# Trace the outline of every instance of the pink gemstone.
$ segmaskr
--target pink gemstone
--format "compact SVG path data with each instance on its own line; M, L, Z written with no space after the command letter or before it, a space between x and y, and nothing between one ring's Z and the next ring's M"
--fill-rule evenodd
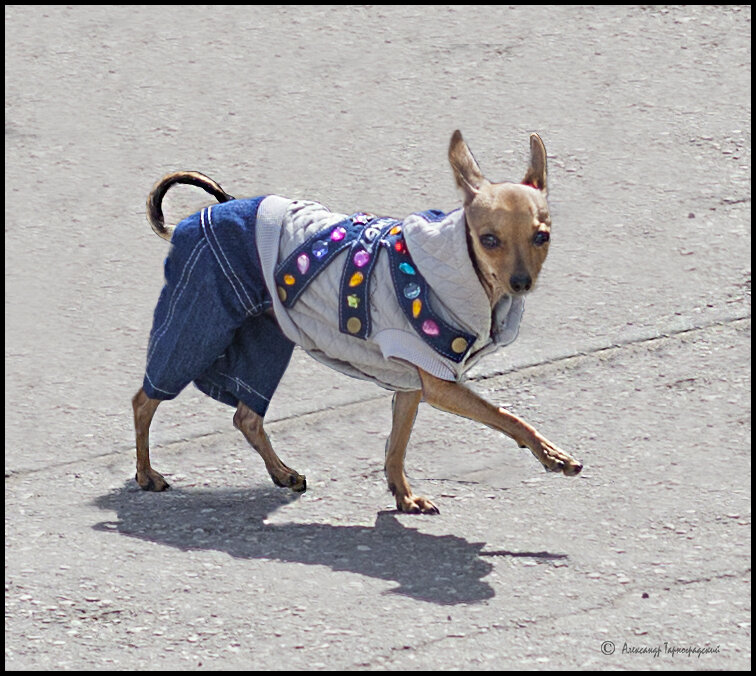
M330 238L334 241L340 241L344 238L346 234L346 230L342 227L336 227L333 231Z
M369 262L370 258L370 254L364 250L359 250L354 256L353 260L355 265L360 268L364 266Z
M308 256L306 253L302 253L297 259L297 267L300 273L300 274L304 275L308 270L310 266L310 261Z
M438 325L432 320L428 319L423 322L422 327L422 331L428 335L433 336L439 335L440 331Z

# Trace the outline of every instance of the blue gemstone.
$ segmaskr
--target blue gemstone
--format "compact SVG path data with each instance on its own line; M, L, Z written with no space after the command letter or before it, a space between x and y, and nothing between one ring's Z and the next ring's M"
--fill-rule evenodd
M415 270L412 265L406 262L401 262L398 267L401 271L406 274L412 275L416 274Z
M403 290L403 295L408 299L415 299L420 295L421 291L421 287L413 282L406 285Z
M312 252L315 257L319 259L325 256L328 252L329 247L328 242L320 240L314 243L312 247Z

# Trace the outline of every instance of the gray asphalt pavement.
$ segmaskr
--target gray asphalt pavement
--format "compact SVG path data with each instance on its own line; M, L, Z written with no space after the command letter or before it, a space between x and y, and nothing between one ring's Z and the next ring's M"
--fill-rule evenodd
M751 86L751 7L350 7L6 6L5 357L6 669L452 670L493 669L742 670L750 668ZM308 491L299 497L272 486L260 460L230 423L233 411L191 388L159 409L152 429L153 463L173 485L163 494L145 494L136 486L130 399L141 383L147 340L168 245L150 232L143 204L151 185L168 170L200 169L237 197L271 193L320 201L338 211L366 210L398 217L427 208L455 209L459 200L445 155L450 135L459 127L488 177L511 181L524 175L530 131L541 134L548 152L554 240L516 342L486 359L472 374L471 387L528 420L586 465L578 479L547 475L527 451L481 425L421 406L408 453L408 473L414 488L440 506L437 517L397 514L381 471L390 418L390 392L328 370L297 350L268 414L268 432L282 459L307 477ZM179 188L168 199L167 219L175 221L207 202L192 188Z

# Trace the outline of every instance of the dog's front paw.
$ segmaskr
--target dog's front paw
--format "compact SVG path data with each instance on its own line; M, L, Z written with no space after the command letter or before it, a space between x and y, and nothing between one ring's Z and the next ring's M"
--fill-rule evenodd
M546 471L557 472L561 472L568 476L575 476L580 473L583 467L581 463L577 460L537 433L532 441L528 446L536 457L543 465Z
M440 514L439 509L428 499L423 496L406 495L401 497L397 495L396 502L398 510L404 513L423 514Z

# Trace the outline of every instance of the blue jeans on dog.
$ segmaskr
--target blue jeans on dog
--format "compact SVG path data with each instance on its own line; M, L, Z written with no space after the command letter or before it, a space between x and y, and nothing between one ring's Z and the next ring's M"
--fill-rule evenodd
M265 415L271 398L289 362L294 345L281 331L273 317L265 312L271 307L271 300L261 272L255 239L255 225L257 209L263 197L235 200L207 208L181 222L173 232L170 251L165 263L165 284L156 307L149 343L143 389L149 397L162 400L172 399L191 382L212 398L235 407L241 401L261 416Z

